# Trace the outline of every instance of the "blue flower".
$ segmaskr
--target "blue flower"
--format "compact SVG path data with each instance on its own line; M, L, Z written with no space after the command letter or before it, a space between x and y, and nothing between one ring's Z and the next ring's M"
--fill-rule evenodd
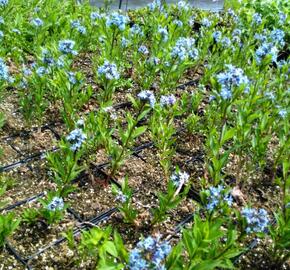
M76 41L70 40L61 40L60 42L59 40L59 44L58 48L61 53L66 54L71 54L75 55L78 53L74 50L75 42Z
M116 191L118 192L115 196L115 200L121 202L121 203L125 203L127 200L128 198L129 197L124 194L123 193L121 190Z
M261 14L258 13L254 13L253 18L253 24L261 24L262 22L262 18Z
M188 173L179 171L180 172L176 172L172 174L170 179L173 183L176 186L174 187L178 187L187 183L189 179L189 175Z
M222 34L220 31L215 31L213 34L213 39L217 42L219 42L221 40Z
M35 18L31 20L32 25L36 27L41 27L43 25L43 21L39 18Z
M206 206L207 209L211 211L215 209L219 206L224 203L228 205L229 206L231 206L233 202L233 199L231 195L226 192L224 187L221 185L220 185L216 187L211 187L207 190L208 194L208 202Z
M287 15L285 13L281 12L279 12L279 24L283 25L286 21L287 17Z
M193 48L195 41L193 38L186 38L182 37L177 40L176 44L173 48L171 52L171 57L176 58L177 58L181 61L183 61L189 58L193 60L197 58L198 54L198 53L197 49Z
M279 111L278 113L280 117L285 118L287 115L287 110L282 108L278 107Z
M167 29L159 26L158 28L158 32L160 35L163 41L166 42L168 39L168 33Z
M45 67L41 66L37 68L36 71L37 75L41 77L44 75L48 73L48 71Z
M10 75L9 77L9 72L8 68L5 63L3 59L1 57L0 59L0 81L9 81Z
M179 20L174 20L172 23L178 27L182 27L183 26L183 22Z
M249 81L247 77L244 73L242 69L234 67L235 66L230 65L226 65L227 69L227 71L219 74L217 75L217 79L219 83L221 86L221 90L220 94L223 99L230 99L232 96L232 88L235 87L239 87L243 85L245 86L245 92L247 92L249 86Z
M267 211L264 209L258 209L258 210L250 208L243 208L243 209L241 212L242 216L246 218L247 224L246 232L248 233L257 232L265 232L266 229L269 223L269 219Z
M166 95L168 96L162 95L160 98L160 105L163 107L167 106L171 106L175 104L176 100L175 96L172 94L170 95Z
M66 138L67 141L71 144L70 149L73 151L75 151L81 148L82 144L83 144L87 137L83 132L81 129L77 128L69 133L69 134Z
M102 15L97 12L92 12L90 15L91 20L95 20L100 19L104 16Z
M226 48L230 48L231 46L231 40L227 37L223 37L220 42L221 42L222 46Z
M140 54L148 55L149 53L149 51L147 47L143 45L142 45L138 48L138 52L142 53Z
M55 210L61 211L64 207L64 203L63 199L58 197L54 197L51 202L47 205L47 209L50 211L57 211Z
M276 46L274 44L270 43L264 43L256 50L255 55L256 56L255 58L258 64L260 64L265 57L269 55L270 57L271 55L271 60L272 62L276 62L277 58L278 50Z
M163 9L161 0L154 0L152 3L148 4L148 7L150 11L154 11L156 9L162 10Z
M8 5L8 0L0 0L0 7L2 8Z
M166 269L164 265L164 261L171 251L171 247L169 243L165 241L163 242L160 241L160 237L154 238L150 236L143 240L138 242L135 248L130 252L129 261L129 270L142 270L153 269L155 270Z
M116 80L120 78L120 75L118 71L117 67L115 63L111 63L107 60L105 60L104 64L98 68L98 74L99 76L103 76L108 80Z
M285 41L284 40L285 34L283 30L279 29L275 29L271 31L270 35L270 39L272 42L281 46L284 46L285 45Z
M121 44L123 48L129 47L128 46L130 43L131 42L127 39L123 37L121 39Z
M52 56L50 51L46 49L43 49L42 52L42 62L45 64L50 66L54 64L55 62Z
M120 30L122 31L125 30L126 24L128 21L129 20L127 16L122 15L116 12L113 12L108 18L107 16L106 25L109 27L116 27Z
M133 35L138 35L143 36L144 34L140 26L136 24L134 24L130 29L130 34Z
M74 72L68 72L67 74L69 81L72 85L75 85L77 82L77 80Z
M210 27L212 24L212 22L207 18L203 18L201 22L202 25L206 27Z
M72 21L71 22L71 26L72 28L77 30L78 32L82 34L86 34L86 27L82 26L79 20L74 20Z
M179 1L177 5L178 9L187 11L191 8L189 4L187 2L183 1Z
M153 108L155 104L156 100L154 95L153 92L152 92L148 90L143 90L145 91L142 91L137 95L140 100L146 102L148 101L151 107Z

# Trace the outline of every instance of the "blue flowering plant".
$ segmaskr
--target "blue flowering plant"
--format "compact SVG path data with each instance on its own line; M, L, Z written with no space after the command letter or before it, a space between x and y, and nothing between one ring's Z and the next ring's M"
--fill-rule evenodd
M120 143L115 140L112 140L109 145L106 146L106 149L109 154L111 158L111 170L110 174L113 178L117 171L127 157L132 153L135 140L143 134L147 129L147 125L138 125L141 121L145 119L154 106L156 101L155 97L153 92L147 90L143 90L138 94L136 98L129 96L129 98L136 113L132 113L128 112L126 115L126 122L127 126L124 127L121 123L117 123L117 131L120 139Z
M116 88L120 83L120 71L116 64L116 63L105 60L104 63L97 68L97 81L99 81L102 87L103 88L100 96L102 102L107 102L111 100Z
M138 213L134 208L132 204L132 200L133 192L131 188L129 187L128 182L128 177L126 176L124 180L123 180L121 184L121 188L117 186L117 185L113 183L112 186L112 193L114 194L118 209L122 215L126 223L130 223L134 224L136 218Z
M231 215L231 208L233 204L233 198L231 194L230 188L226 188L221 184L216 187L212 186L207 189L202 191L200 194L201 200L204 205L205 209L209 214L209 219L214 218L215 212L216 214L217 212L220 217L220 214L227 215Z
M49 225L60 222L64 217L66 210L68 206L64 201L62 197L58 197L60 196L56 193L54 192L49 192L46 199L40 199L41 204L42 206L40 210L38 211L40 219L44 219L47 223Z
M84 146L87 137L82 128L78 127L72 131L68 134L66 138L60 141L58 150L47 154L46 157L48 164L49 168L52 172L52 176L53 180L57 185L57 191L61 197L66 197L70 193L76 189L73 182L77 177L84 169L84 165L80 165L80 161L82 156L84 152Z
M177 207L177 206L186 196L189 190L190 186L188 183L189 181L189 175L185 172L180 171L179 168L176 168L175 172L172 174L170 179L167 184L167 189L165 193L161 192L157 193L158 201L158 205L156 208L152 209L152 213L153 217L152 222L153 225L158 224L165 220L168 217L169 211Z

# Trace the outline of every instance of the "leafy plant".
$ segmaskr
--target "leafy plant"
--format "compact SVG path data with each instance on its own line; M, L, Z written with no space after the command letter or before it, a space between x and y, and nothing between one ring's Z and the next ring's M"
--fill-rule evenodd
M128 184L128 178L127 175L121 185L121 189L117 186L114 184L112 184L112 191L115 196L115 199L118 203L118 209L123 216L124 217L124 221L130 223L134 223L135 220L138 212L133 208L132 203L132 197L133 193L131 189Z

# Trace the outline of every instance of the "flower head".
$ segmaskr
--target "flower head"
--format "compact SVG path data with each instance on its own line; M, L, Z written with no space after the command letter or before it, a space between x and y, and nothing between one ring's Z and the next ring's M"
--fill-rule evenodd
M2 8L8 5L8 0L0 0L0 7Z
M256 60L259 65L265 57L270 56L272 62L276 62L277 58L278 50L276 46L274 44L265 42L256 50L255 55Z
M155 104L156 100L154 95L152 91L147 90L143 90L145 91L142 91L137 95L140 100L145 102L149 102L150 106L153 108Z
M149 51L147 47L143 45L142 45L138 48L138 52L142 53L140 54L148 55L149 53Z
M160 237L154 238L149 236L143 240L138 242L135 248L130 252L129 261L129 269L131 270L160 269L164 269L164 261L171 251L171 247L169 243L165 241L163 242L160 241Z
M71 54L75 55L78 53L74 50L75 42L76 41L70 40L61 40L60 42L59 40L59 45L58 47L60 52L64 54Z
M261 208L262 209L244 208L243 207L242 213L241 211L242 216L246 218L247 224L246 232L248 233L257 232L264 232L267 227L269 223L269 219L268 214L266 210Z
M170 178L173 183L176 187L178 187L182 185L183 185L188 182L189 178L189 174L188 173L179 171L180 172L176 172L171 175L171 178Z
M253 24L261 24L262 22L262 17L260 13L254 13L253 18Z
M69 134L66 138L67 141L71 144L70 149L73 151L75 151L81 148L82 144L83 144L87 137L83 132L81 129L77 128L69 133Z
M195 41L193 38L186 38L182 37L177 40L176 44L173 48L171 52L171 57L176 58L177 58L181 61L183 61L187 59L187 58L192 59L196 59L197 55L198 57L198 53L197 49L193 48Z
M106 24L109 27L116 27L120 30L122 31L125 30L126 24L129 20L128 17L118 13L119 12L114 12L110 14L111 15L107 17Z
M221 86L221 90L220 94L223 99L230 99L232 96L232 88L235 87L241 87L239 86L244 85L247 87L244 89L248 89L248 86L249 82L248 78L244 73L242 69L234 67L235 66L230 65L226 65L227 69L227 71L219 74L217 75L217 79L219 83Z
M36 27L39 27L43 25L43 21L39 18L35 18L31 20L31 24Z
M0 81L9 81L10 75L9 77L9 72L8 68L5 63L3 59L1 57L0 59Z
M115 63L111 63L107 60L105 60L104 64L98 68L98 72L99 76L104 76L107 80L111 80L115 79L116 80L120 78L120 75L118 71L117 67Z
M221 185L220 185L216 187L211 187L207 190L209 194L208 198L208 202L206 206L207 209L211 211L215 209L220 205L223 203L225 203L229 206L231 206L233 201L233 199L231 195L226 193L224 187Z
M175 104L176 100L175 96L172 94L170 95L166 95L168 96L163 95L161 96L160 101L160 105L163 107L167 106L171 106Z
M64 207L64 203L63 199L58 197L54 197L51 202L47 205L47 210L51 211L55 211L57 210L61 211Z

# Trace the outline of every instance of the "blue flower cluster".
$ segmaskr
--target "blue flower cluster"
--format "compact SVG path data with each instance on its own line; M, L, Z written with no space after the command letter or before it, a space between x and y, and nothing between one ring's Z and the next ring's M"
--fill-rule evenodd
M183 1L179 1L177 5L177 6L179 10L183 10L187 11L191 8L189 4L187 2Z
M174 95L172 94L170 95L162 95L160 98L160 105L163 107L168 106L172 106L176 103L176 99Z
M149 9L150 11L154 11L156 9L162 10L162 4L161 0L154 0L152 3L148 4Z
M96 21L94 20L100 19L105 15L103 15L97 12L92 12L90 15L91 20Z
M10 78L9 73L8 67L6 65L3 59L1 57L0 60L0 81L9 81Z
M149 53L149 51L147 47L143 45L142 45L138 48L138 52L139 52L144 55L148 55Z
M130 29L130 35L132 36L136 35L143 36L144 34L140 26L136 24L134 24Z
M8 0L0 0L0 7L2 8L8 5Z
M222 35L223 34L219 31L215 31L212 36L213 36L213 39L216 40L214 41L218 43L221 39Z
M111 63L107 60L105 60L104 64L98 68L98 75L100 76L104 76L107 80L111 80L115 79L116 80L120 78L120 75L118 71L117 67L115 63Z
M265 232L266 229L269 223L269 219L268 214L266 210L262 208L257 210L258 209L247 208L243 208L243 209L241 212L242 216L246 218L247 224L246 232L248 233L257 232Z
M78 20L74 20L72 21L71 22L71 26L72 28L77 30L79 33L83 35L86 34L86 27L80 24L82 23Z
M54 65L55 62L50 51L46 49L43 49L42 52L42 62L47 65L50 66Z
M31 20L31 24L36 27L41 27L43 25L43 21L39 18L35 18Z
M157 270L165 269L164 261L171 251L171 247L169 243L165 241L163 242L160 241L160 237L154 238L150 236L142 241L138 242L136 247L130 252L129 261L129 270L139 270L152 269Z
M120 30L122 31L125 30L126 24L129 20L128 17L118 13L119 12L113 12L108 18L107 16L106 25L109 27L116 27Z
M193 48L195 41L193 38L186 38L182 37L177 40L176 44L173 48L171 52L171 57L176 58L177 58L181 61L183 61L187 59L188 58L193 60L197 58L198 54L198 52L196 48Z
M176 172L172 174L170 180L171 178L171 180L177 188L178 187L180 186L183 185L188 182L189 178L189 174L188 173L179 171L180 172Z
M43 75L48 74L48 69L44 68L46 67L41 66L37 68L36 71L37 75L40 77L45 76Z
M276 62L277 60L278 49L277 48L273 43L266 43L268 42L264 43L256 50L255 54L255 58L258 64L260 64L265 57L270 56L271 56L271 60L272 62Z
M59 40L59 44L58 48L61 53L66 54L70 54L77 55L77 53L74 49L75 43L75 41L71 40L61 40L60 42Z
M202 25L206 27L210 27L212 24L212 22L207 18L203 18L201 22Z
M163 41L166 42L168 39L168 32L166 28L164 26L164 28L159 26L158 28L158 32L160 35Z
M253 16L252 20L253 24L256 24L257 25L262 23L262 18L261 14L257 13L254 13Z
M283 46L282 47L285 45L285 41L284 40L285 34L283 30L279 29L275 29L271 31L270 35L270 39L271 41L279 46Z
M118 190L116 195L115 196L115 200L120 202L121 203L125 203L127 201L128 197L129 196L127 196L120 190Z
M220 185L216 187L210 187L207 192L209 193L208 200L208 204L207 202L206 208L211 211L213 210L222 204L225 203L229 206L231 206L233 202L233 199L231 195L227 193L226 194L225 188L221 185Z
M235 87L239 87L243 85L245 85L246 86L245 91L246 93L249 89L248 85L249 81L247 77L244 73L242 69L234 67L235 66L230 65L226 65L227 69L227 71L219 74L217 75L217 79L219 83L221 86L221 90L220 94L223 99L230 99L232 96L232 88Z
M149 102L150 106L153 108L156 102L155 96L154 96L153 92L148 90L143 90L145 91L141 91L137 96L140 100L145 102Z
M64 207L64 203L63 199L58 197L54 197L51 202L47 205L47 210L52 211L57 211L55 210L61 211Z
M83 132L81 129L77 128L69 133L69 134L66 138L67 141L71 144L70 149L73 151L75 151L81 148L82 144L83 144L87 137Z
M78 82L74 72L67 72L68 79L71 84L74 85Z

